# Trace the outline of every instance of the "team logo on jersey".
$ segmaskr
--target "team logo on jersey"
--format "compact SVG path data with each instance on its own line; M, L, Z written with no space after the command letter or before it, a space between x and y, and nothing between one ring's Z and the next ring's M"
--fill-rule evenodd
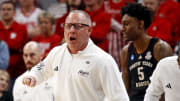
M141 54L138 58L140 61L142 58Z
M134 54L131 54L130 58L132 62L133 59L134 60L135 57Z
M12 32L10 35L10 39L15 39L17 35L15 32Z
M152 57L152 55L150 51L149 50L146 54L145 58L146 60L150 60Z
M96 22L92 22L92 25L93 27L96 26Z
M162 18L165 18L165 15L161 13L158 15Z
M156 31L157 29L157 27L155 26L153 26L153 31Z
M89 76L89 72L83 71L84 70L79 70L78 74L81 76L85 77Z

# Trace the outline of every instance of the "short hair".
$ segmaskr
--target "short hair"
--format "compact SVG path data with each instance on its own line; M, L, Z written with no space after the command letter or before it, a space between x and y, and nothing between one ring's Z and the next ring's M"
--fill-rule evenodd
M10 76L8 72L6 70L0 69L0 77L4 76L7 77L8 81L10 80Z
M136 3L131 3L127 4L127 6L123 7L122 8L122 12L121 13L123 17L125 14L126 14L132 17L134 17L138 19L139 20L143 20L144 22L144 28L147 29L150 25L152 22L152 13L147 7L140 5L142 4Z
M26 48L27 50L27 47L31 46L35 46L40 54L44 53L42 52L42 48L40 46L38 42L34 41L30 41L28 42L24 45L23 52L24 55L24 49Z
M69 15L73 13L80 13L84 15L88 21L88 25L91 26L92 26L92 24L90 16L88 15L89 14L81 10L72 10L69 14Z
M15 11L16 7L15 3L10 0L6 1L3 1L0 5L0 9L2 9L2 6L5 4L11 4L13 7Z
M55 23L55 19L49 12L43 11L43 12L39 14L38 19L39 22L41 18L45 18L44 17L49 19L52 25L53 24Z

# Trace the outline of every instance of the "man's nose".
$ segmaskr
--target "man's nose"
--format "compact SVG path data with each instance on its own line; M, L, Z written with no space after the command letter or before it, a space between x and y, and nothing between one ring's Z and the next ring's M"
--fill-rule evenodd
M74 25L73 24L70 28L70 31L75 31L76 29Z
M29 56L27 56L27 60L31 60L31 57Z

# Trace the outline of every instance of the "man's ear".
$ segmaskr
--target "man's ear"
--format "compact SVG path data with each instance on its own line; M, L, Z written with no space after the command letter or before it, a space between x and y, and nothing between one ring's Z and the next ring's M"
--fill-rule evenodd
M141 20L139 22L139 27L140 29L144 29L144 22L145 21Z
M89 35L89 37L92 32L92 27L89 27L88 29Z

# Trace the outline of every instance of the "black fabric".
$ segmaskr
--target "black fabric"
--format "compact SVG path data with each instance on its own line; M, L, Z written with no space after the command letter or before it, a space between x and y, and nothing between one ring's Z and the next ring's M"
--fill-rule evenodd
M154 57L153 52L154 46L157 42L160 39L154 38L152 38L147 48L143 53L139 54L137 53L135 48L132 42L130 45L128 51L128 62L127 64L130 76L131 84L130 82L130 87L131 91L130 92L130 101L143 101L145 93L145 91L147 88L150 82L150 80L149 79L153 72L157 64L157 60Z
M3 96L0 97L0 101L13 101L13 98L12 93L5 91L4 93L3 91Z

